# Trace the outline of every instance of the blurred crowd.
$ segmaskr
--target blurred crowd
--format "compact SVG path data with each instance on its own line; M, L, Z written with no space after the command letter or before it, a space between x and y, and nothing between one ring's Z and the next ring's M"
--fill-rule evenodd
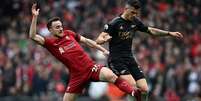
M150 101L201 101L201 17L201 0L140 0L142 5L141 12L141 20L147 25L166 30L175 31L179 31L184 35L184 39L177 39L170 37L153 37L144 33L136 33L133 43L133 52L138 62L141 66L146 76L149 86L149 95ZM28 32L32 17L31 12L31 5L36 1L30 0L3 0L0 4L0 85L0 97L1 101L13 101L8 98L23 96L22 98L31 100L44 101L61 101L66 86L68 82L69 76L68 70L42 47L35 44L32 40L28 39ZM54 16L60 16L63 20L65 30L66 29L70 29L82 35L94 40L103 29L104 24L106 23L116 16L120 15L123 9L125 1L123 0L37 0L38 7L40 8L40 13L38 21L38 33L44 36L49 35L46 25L48 19ZM113 87L113 85L105 83L93 83L87 87L87 93L79 97L78 101L127 101L124 93ZM106 57L102 56L99 51L82 46L96 62L107 65ZM103 46L107 48L107 45ZM118 94L113 94L118 92Z

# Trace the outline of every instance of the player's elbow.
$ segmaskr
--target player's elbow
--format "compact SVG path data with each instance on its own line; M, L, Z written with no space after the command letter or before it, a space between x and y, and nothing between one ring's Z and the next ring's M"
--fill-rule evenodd
M95 40L96 43L100 45L103 44L104 44L105 40L99 38Z
M29 34L29 39L34 39L34 36L30 35Z
M29 38L32 39L34 39L35 35L34 33L30 32L29 34Z
M29 35L29 39L34 40L32 41L36 41L36 39L37 39L35 35Z
M98 41L95 42L99 45L101 45L105 42Z

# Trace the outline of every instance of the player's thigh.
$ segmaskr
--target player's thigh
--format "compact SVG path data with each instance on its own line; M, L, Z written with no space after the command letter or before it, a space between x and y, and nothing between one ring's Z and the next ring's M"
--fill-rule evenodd
M75 100L78 95L79 94L71 93L65 93L63 99L63 101L75 101Z
M110 71L110 69L106 67L102 67L100 71L99 78L101 81L105 81L109 82L114 83L117 78L118 78L112 71L111 69Z
M136 81L136 83L138 88L143 92L147 93L148 91L148 86L147 82L145 78L143 78Z
M136 86L136 82L132 76L131 74L126 74L128 75L120 75L119 77L127 81L129 84L134 86L135 87Z

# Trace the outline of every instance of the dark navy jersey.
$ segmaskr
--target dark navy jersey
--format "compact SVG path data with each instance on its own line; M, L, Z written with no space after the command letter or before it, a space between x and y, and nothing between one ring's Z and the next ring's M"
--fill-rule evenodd
M109 23L104 26L104 32L110 33L109 34L111 37L112 35L112 38L109 43L110 56L115 57L123 57L132 56L132 50L131 52L132 46L132 42L134 34L137 31L146 32L148 31L148 27L143 24L139 19L135 18L131 21L126 20L121 17L116 17Z

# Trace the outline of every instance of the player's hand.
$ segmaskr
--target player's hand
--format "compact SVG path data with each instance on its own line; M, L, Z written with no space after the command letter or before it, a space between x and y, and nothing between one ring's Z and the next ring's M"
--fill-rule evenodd
M108 35L107 34L104 38L104 41L107 42L109 40L111 40L112 36Z
M39 11L39 10L41 10L36 8L37 4L35 2L32 6L32 15L34 16L38 16L39 15Z
M109 57L109 52L110 51L107 50L103 51L103 55L107 57L108 55Z
M169 35L180 39L184 37L183 36L180 32L169 32Z

